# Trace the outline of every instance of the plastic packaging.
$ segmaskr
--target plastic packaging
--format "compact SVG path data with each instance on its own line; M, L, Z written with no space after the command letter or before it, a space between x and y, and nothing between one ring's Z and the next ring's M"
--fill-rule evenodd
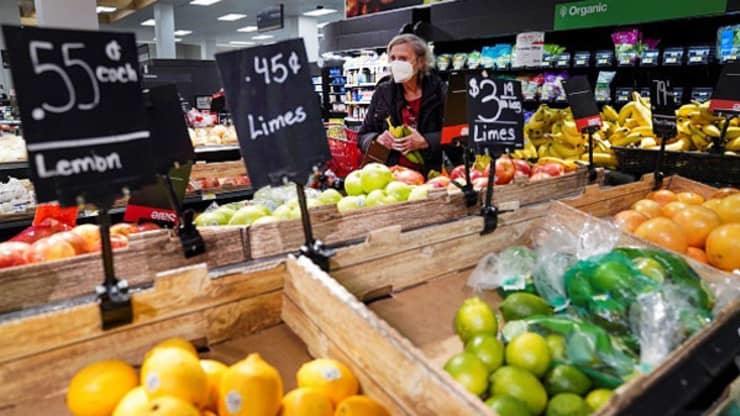
M464 53L457 53L453 55L452 64L452 66L454 70L460 70L464 68L468 57L468 55Z
M516 246L497 253L492 253L483 257L469 277L467 284L476 291L500 289L506 294L518 291L533 291L532 278L536 260L535 253L527 247Z
M717 55L721 63L723 63L729 60L737 59L737 57L740 53L740 25L736 25L732 26L726 26L718 29L717 42Z
M467 60L467 67L470 69L476 69L480 66L481 60L481 53L478 51L473 51L468 55Z
M31 225L9 240L10 241L24 242L31 244L40 239L59 232L71 230L75 226L79 210L75 207L67 208L63 208L56 204L39 204L36 208L34 219Z
M616 74L616 71L600 71L598 75L595 90L595 100L598 102L611 102L611 88L610 86Z
M446 71L449 69L452 58L452 56L448 54L442 54L437 56L437 60L436 65L438 70L441 71Z
M565 91L562 85L562 81L569 78L568 73L562 73L558 74L552 73L545 73L544 78L544 82L542 86L541 97L543 101L564 100L566 99Z
M621 63L630 62L635 62L638 56L639 56L638 43L641 37L641 33L636 29L631 29L624 31L616 32L612 34L612 39L615 46L615 57L617 61Z

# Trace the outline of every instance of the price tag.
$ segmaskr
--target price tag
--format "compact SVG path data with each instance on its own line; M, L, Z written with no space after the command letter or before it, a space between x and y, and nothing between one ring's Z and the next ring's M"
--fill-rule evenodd
M683 99L684 89L681 87L673 87L673 89L674 101L677 106L679 106L683 103Z
M524 148L522 98L521 85L519 81L489 78L482 74L469 74L466 78L469 133L468 144L480 153L487 149L494 155Z
M732 113L740 113L740 62L734 61L725 63L717 84L715 90L710 107L710 111L718 111Z
M591 128L600 127L602 122L592 89L588 80L585 76L577 76L563 82L568 101L573 113L577 128L581 131Z
M156 184L148 185L133 193L129 201L124 214L123 221L136 223L140 220L146 220L152 222L174 224L178 222L177 213L170 203L168 186L159 177ZM184 198L190 174L192 163L188 163L177 168L172 168L168 174L172 183L178 203L181 205Z
M637 59L637 54L633 52L629 53L627 53L619 55L618 66L623 67L635 66Z
M692 89L691 94L691 99L700 102L705 102L711 99L713 91L712 88L701 87L697 87Z
M693 65L708 64L709 60L710 52L711 48L707 46L701 46L697 47L690 47L688 50L688 64Z
M557 57L555 66L558 68L568 68L570 67L571 59L571 55L569 52L565 52Z
M614 52L610 50L604 50L596 52L596 67L609 67L613 65L614 56Z
M675 112L677 107L675 100L672 86L670 80L662 79L653 79L650 90L653 128L654 133L659 137L666 139L675 137L677 133Z
M241 152L247 167L252 184L257 188L270 184L275 186L283 184L285 178L304 185L314 167L331 158L321 116L321 110L314 94L304 43L300 38L272 44L217 54L216 58L224 88L238 134Z
M515 51L516 53L514 65L518 67L538 67L543 65L544 47L544 32L525 32L523 33L519 33L516 38Z
M205 201L206 200L215 200L216 198L216 194L211 192L209 193L204 193L201 195L201 199Z
M632 88L617 88L615 94L615 102L619 104L621 104L629 102L631 98Z
M165 85L152 88L144 91L144 98L152 140L151 147L156 173L167 174L174 165L184 165L192 161L194 157L194 149L188 133L184 114L181 108L176 85Z
M583 52L576 52L574 58L574 62L573 66L576 67L588 67L590 64L591 57L591 53L586 51L585 52L581 51Z
M109 205L116 198L124 194L123 187L132 189L154 181L154 172L151 159L150 134L143 108L136 43L133 34L14 27L2 26L11 63L11 70L15 85L29 158L31 179L34 184L38 203L57 200L64 206L78 205L78 196L97 205Z
M650 67L657 66L658 61L659 57L659 51L655 50L649 50L644 52L640 62L641 66Z
M663 65L669 66L676 65L681 65L683 60L684 48L668 48L663 51Z

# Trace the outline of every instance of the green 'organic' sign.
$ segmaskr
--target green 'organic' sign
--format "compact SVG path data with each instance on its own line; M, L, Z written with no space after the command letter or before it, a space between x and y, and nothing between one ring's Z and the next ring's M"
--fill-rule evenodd
M586 0L559 4L555 5L554 29L559 30L630 24L660 20L665 20L713 14L724 13L727 7L727 0Z

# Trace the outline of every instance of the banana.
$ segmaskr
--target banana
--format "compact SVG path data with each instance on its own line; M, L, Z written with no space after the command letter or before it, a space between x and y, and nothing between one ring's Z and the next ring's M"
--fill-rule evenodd
M688 117L692 112L697 111L699 110L697 105L693 103L691 104L685 104L681 106L677 111L676 109L676 115L679 117Z
M639 147L643 149L655 148L657 145L655 138L651 137L644 137L640 142L640 143Z
M690 140L685 137L679 137L679 139L673 143L667 144L666 143L665 150L670 151L684 151L689 150L690 146Z
M640 126L638 127L632 128L630 133L632 134L636 133L641 135L642 136L654 136L654 134L653 130L651 126Z
M730 120L730 127L739 127L740 125L740 117L735 117Z
M721 132L718 127L712 124L708 124L704 126L703 126L701 130L708 136L711 137L720 137L721 133Z
M544 157L538 160L538 164L549 163L556 163L561 165L567 170L574 170L579 166L572 160L568 160L561 158L547 156L549 157Z
M725 135L725 139L730 140L740 137L740 127L734 126L729 126Z
M631 118L628 118L623 125L631 130L641 126L639 121L637 119Z
M709 141L706 136L704 136L697 134L691 134L690 139L696 149L701 151L707 148L707 147L710 143L710 139Z
M593 160L595 165L599 165L608 167L612 168L616 167L617 163L616 155L607 153L593 152ZM581 160L587 162L589 161L589 156L587 152L581 156Z
M577 156L584 152L583 146L572 146L555 142L550 145L551 152L556 154L563 158Z
M555 142L563 144L567 144L573 146L584 144L582 140L581 135L573 136L567 134L563 132L559 133L553 134L548 135L549 138Z
M633 132L626 136L625 137L616 139L611 141L613 146L626 146L631 144L640 142L640 141L642 137L639 133L635 133Z
M570 136L580 136L581 133L579 132L575 123L576 122L568 121L564 121L562 124L562 131L566 134Z
M735 151L740 151L740 137L736 137L736 138L726 143L725 148L726 150Z
M599 152L606 153L611 153L612 151L610 142L607 140L595 139L596 147L595 145L594 151L598 150Z
M618 123L623 126L628 118L632 118L632 116L635 110L637 103L632 101L623 106L620 110L618 114Z
M645 108L650 110L651 106L648 98L645 98L640 95L637 91L633 91L632 94L632 99L642 105Z
M677 132L681 134L689 135L693 133L691 132L690 127L690 121L685 121L683 122L677 122Z
M728 151L730 150L726 151L725 150L724 154L730 156L739 156L737 155L739 154L734 151Z
M613 107L609 105L604 105L603 108L604 117L607 121L611 122L615 122L619 120L619 115Z
M538 158L542 158L548 156L549 156L549 148L550 144L549 142L543 144L538 147Z

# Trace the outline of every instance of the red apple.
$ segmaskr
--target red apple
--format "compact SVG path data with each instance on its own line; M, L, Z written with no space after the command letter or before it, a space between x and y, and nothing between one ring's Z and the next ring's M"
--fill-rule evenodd
M530 181L537 181L553 177L547 173L543 171L540 171L535 173L530 177Z
M30 245L26 243L9 241L9 242L0 243L0 268L10 267L22 265L27 263L26 254L30 247Z
M508 184L513 178L516 170L514 164L511 159L507 156L502 156L496 160L495 165L495 180L494 184L499 185Z
M515 176L525 176L529 177L531 174L531 167L528 161L517 159L513 159L512 161L516 169Z
M100 238L100 235L98 226L94 224L83 224L75 227L71 231L81 236L87 243L87 252L91 251L95 244L99 242Z
M158 230L162 228L156 224L149 222L143 222L138 225L138 228L139 232Z
M79 255L80 254L87 253L89 250L87 241L83 237L78 234L71 231L66 231L52 235L49 239L53 241L60 241L65 242L72 246L75 251L75 254Z
M127 223L118 223L110 226L110 234L119 234L125 236L127 236L131 234L135 234L139 232L139 228L135 224Z
M487 177L483 172L476 170L470 170L470 177L471 183L478 179L482 178ZM465 179L464 176L460 179Z
M560 176L564 174L564 167L557 163L546 163L541 165L535 165L532 171L533 175L539 172L546 172L549 176L554 177Z
M450 183L450 178L449 178L445 176L438 176L426 182L426 184L431 186L434 189L441 189L447 187Z
M485 190L488 184L488 182L490 178L488 177L481 177L474 180L472 181L474 190L478 191Z
M394 176L395 180L405 183L409 185L420 185L424 183L424 176L420 174L420 173L410 169L405 169L394 172Z
M454 180L459 179L464 179L465 177L465 166L463 165L459 165L453 169L450 173L450 179Z
M34 242L26 253L26 259L28 263L33 263L68 258L77 255L72 245L61 239L54 239L47 237Z
M113 250L121 248L125 248L128 247L128 237L118 234L111 234L110 237L111 246ZM100 252L102 249L102 244L100 240L92 247L94 248L90 251L96 252Z

